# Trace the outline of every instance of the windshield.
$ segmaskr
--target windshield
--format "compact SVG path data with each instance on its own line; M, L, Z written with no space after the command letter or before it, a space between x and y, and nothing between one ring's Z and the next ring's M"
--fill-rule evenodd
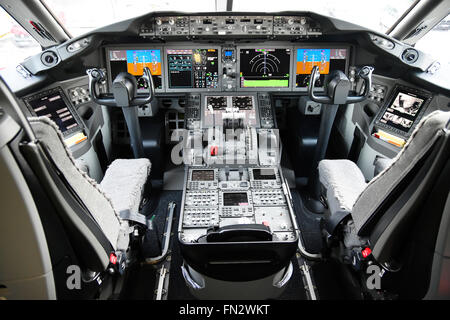
M233 1L233 11L253 11L257 8L261 8L261 10L269 12L294 11L310 11L350 22L383 33L387 31L416 0L380 0L372 1L350 0L317 0L313 1L271 0L246 0L244 1Z
M191 1L181 0L150 0L146 1L126 0L79 0L75 1L59 0L43 0L49 9L54 13L65 27L74 37L103 26L116 22L141 15L153 11L213 12L218 11L224 11L226 1L214 0ZM269 12L292 11L311 11L350 22L384 33L390 28L416 0L379 0L370 2L357 0L326 0L304 1L282 0L248 0L238 1L234 0L232 11L256 12L255 11Z
M184 0L149 0L145 1L127 0L79 0L75 1L59 0L44 0L46 5L58 19L61 24L75 37L100 27L155 11L216 12L217 10L217 0L188 1Z

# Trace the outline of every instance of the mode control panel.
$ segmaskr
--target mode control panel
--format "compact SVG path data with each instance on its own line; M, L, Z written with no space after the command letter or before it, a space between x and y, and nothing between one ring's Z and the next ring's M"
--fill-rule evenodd
M220 32L225 35L224 30L222 25L223 21L222 17L210 16L190 16L190 34L194 36L197 35L216 35Z
M244 36L246 35L268 37L266 36L293 36L304 37L317 36L322 34L320 23L305 15L289 16L253 15L249 16L243 15L224 16L208 15L203 16L174 16L156 17L142 23L139 29L139 35L144 37L151 36L161 37L170 36L189 36L193 38L205 36Z
M317 22L310 18L305 16L274 16L273 21L273 35L285 35L310 36L316 36L322 34L320 25Z
M157 17L155 20L155 32L156 36L176 36L189 35L189 16L175 16L173 17Z

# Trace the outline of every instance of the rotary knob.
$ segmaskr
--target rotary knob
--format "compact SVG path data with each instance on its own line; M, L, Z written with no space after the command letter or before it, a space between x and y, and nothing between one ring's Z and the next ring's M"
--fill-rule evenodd
M173 25L175 22L176 21L172 18L170 18L168 22L169 22L170 25Z
M156 19L156 24L159 25L163 24L162 23L161 19L159 18Z
M288 18L288 24L291 25L295 22L294 21L291 17L289 20Z
M304 17L303 16L300 20L300 24L303 25L307 24L306 23L306 18Z

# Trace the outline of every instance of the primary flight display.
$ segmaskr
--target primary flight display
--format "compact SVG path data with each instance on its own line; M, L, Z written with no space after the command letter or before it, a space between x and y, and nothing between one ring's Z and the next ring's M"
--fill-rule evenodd
M147 84L142 78L144 67L148 67L152 75L155 89L162 89L162 73L161 50L157 49L153 50L142 49L142 50L109 50L109 56L111 75L111 81L113 81L120 72L127 72L136 77L138 89L147 89Z

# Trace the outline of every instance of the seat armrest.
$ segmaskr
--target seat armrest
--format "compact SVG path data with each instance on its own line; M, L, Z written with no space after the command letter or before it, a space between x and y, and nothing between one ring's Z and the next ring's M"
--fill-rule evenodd
M348 217L352 214L351 213L347 211L336 211L328 217L322 219L321 224L322 229L324 229L329 235L333 236L338 225Z

